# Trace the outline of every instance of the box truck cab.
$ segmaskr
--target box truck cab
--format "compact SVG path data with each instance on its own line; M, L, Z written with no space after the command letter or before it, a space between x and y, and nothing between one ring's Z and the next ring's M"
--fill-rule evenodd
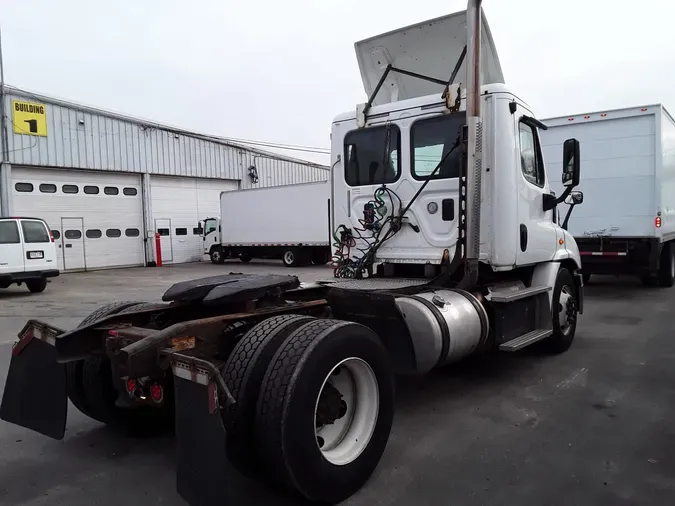
M56 250L53 237L45 221L38 218L0 218L0 288L6 288L14 284L21 285L23 282L32 293L42 292L46 287L47 279L59 275L56 258Z

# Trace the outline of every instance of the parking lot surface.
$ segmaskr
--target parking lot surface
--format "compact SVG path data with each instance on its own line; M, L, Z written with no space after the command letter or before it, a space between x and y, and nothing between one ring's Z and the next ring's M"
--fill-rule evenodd
M363 490L346 502L349 506L454 504L459 505L672 505L675 494L675 345L673 319L675 289L646 289L632 280L598 279L586 289L586 305L572 349L560 356L545 356L532 351L477 357L423 378L399 380L396 417L390 442L380 466ZM0 421L0 505L185 505L175 491L174 454L172 438L138 439L121 436L92 421L70 406L66 438L59 442ZM54 280L43 294L30 294L23 286L0 291L0 388L3 388L14 337L28 318L42 318L64 328L71 328L100 305L117 300L156 300L175 281L229 272L292 272L276 263L253 263L245 265L236 262L224 265L198 264L156 269L131 269L62 275ZM231 483L222 483L233 488L231 505L291 505L299 502L234 476ZM324 267L293 269L305 281L332 276L330 270Z

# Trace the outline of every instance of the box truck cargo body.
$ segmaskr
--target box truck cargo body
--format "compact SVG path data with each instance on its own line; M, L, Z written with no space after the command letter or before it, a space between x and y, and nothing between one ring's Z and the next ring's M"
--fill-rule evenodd
M584 193L583 205L576 208L568 226L579 246L583 264L582 269L587 280L591 274L631 274L640 276L645 284L658 284L670 287L675 280L675 252L672 242L675 238L675 121L661 104L551 118L542 121L550 128L541 132L543 152L548 166L554 171L561 165L561 146L565 139L573 137L579 140L581 145L581 182L578 189ZM558 195L564 188L555 182L552 186ZM562 203L558 210L563 217L567 206Z
M209 255L213 263L221 263L228 258L237 258L246 263L253 258L281 258L286 266L305 265L311 263L318 265L330 261L329 212L330 182L319 182L226 192L221 193L221 214L219 218L209 218L204 221L204 253Z

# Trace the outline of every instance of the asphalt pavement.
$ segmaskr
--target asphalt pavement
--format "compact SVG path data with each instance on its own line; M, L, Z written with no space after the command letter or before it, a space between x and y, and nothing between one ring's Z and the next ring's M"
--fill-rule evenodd
M586 290L586 313L581 317L574 346L564 355L548 356L526 350L516 354L497 354L471 359L426 377L398 380L396 417L390 441L380 466L366 486L344 504L351 506L471 505L671 505L675 494L675 332L673 324L675 289L647 289L631 279L598 278ZM120 435L91 420L70 405L65 440L56 441L0 421L0 504L17 506L56 505L79 506L186 505L175 491L175 462L173 440L168 436L144 439ZM278 264L202 264L154 269L131 269L64 275L54 280L43 294L31 294L23 287L0 291L0 388L4 387L13 339L28 318L42 318L69 329L101 304L117 300L155 300L175 281L228 272L290 272ZM233 493L227 506L301 504L293 499L237 477L222 481ZM329 269L313 267L296 270L305 281L330 276Z

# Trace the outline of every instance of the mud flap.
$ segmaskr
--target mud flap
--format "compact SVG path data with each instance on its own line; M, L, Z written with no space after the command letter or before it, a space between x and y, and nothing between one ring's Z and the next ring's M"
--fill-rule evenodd
M177 469L177 492L190 506L201 506L217 504L227 504L228 477L236 472L231 466L227 458L226 445L226 434L220 414L217 391L213 382L206 384L174 376L175 387Z
M57 362L57 352L54 346L49 343L26 334L14 347L0 408L0 419L35 431L58 440L64 437L67 415L67 398L65 364Z

